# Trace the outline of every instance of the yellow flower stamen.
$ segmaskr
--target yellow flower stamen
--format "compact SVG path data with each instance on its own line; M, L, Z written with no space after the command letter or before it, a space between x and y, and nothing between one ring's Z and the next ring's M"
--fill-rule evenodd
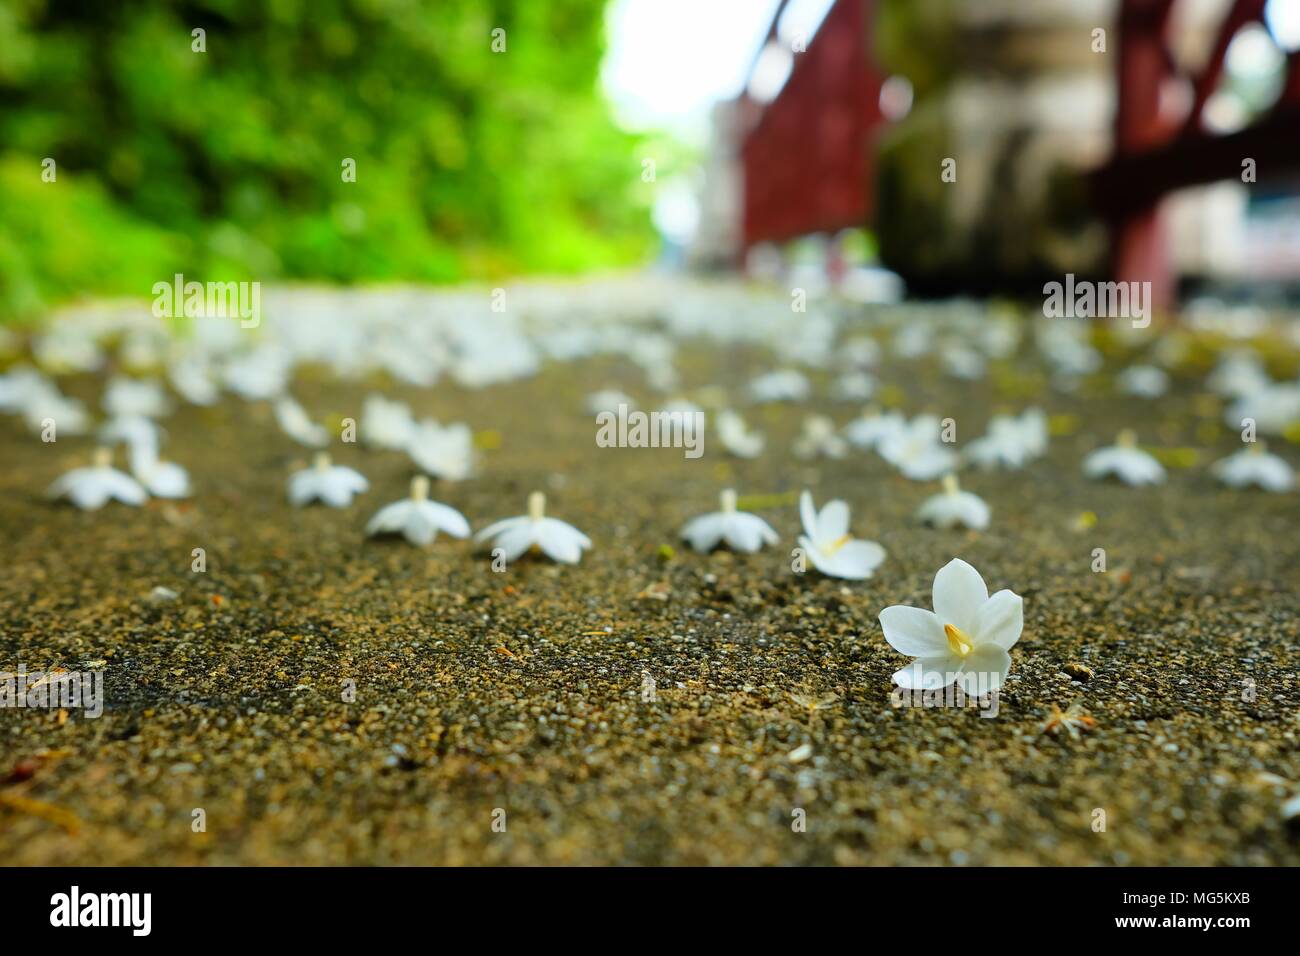
M846 534L841 537L824 548L826 555L830 556L836 553L846 544L852 540L852 534Z
M965 658L973 648L973 641L966 633L959 628L951 624L945 624L944 629L950 648L955 655Z

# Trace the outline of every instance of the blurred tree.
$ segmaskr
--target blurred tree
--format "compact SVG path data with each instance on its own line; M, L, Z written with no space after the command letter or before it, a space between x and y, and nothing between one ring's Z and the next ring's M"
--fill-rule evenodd
M636 192L640 168L636 140L613 126L596 82L604 41L603 0L61 0L0 0L0 309L16 314L80 291L147 295L150 283L179 270L203 279L313 277L340 281L400 279L434 281L497 276L518 270L564 272L628 261L646 252L652 235L643 201ZM42 159L56 160L57 181L42 181ZM345 160L354 162L354 182L344 175Z

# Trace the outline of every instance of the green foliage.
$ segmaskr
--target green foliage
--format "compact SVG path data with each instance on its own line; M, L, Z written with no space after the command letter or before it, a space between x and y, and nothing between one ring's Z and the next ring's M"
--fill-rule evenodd
M429 281L498 276L520 270L569 271L624 262L645 252L650 233L643 197L634 190L640 170L637 141L614 128L598 92L597 76L604 39L603 0L119 0L113 3L0 0L0 311L29 312L57 298L84 291L147 294L150 284L179 270L200 279L311 277L342 281L403 279ZM41 182L43 157L57 160L57 182ZM191 50L196 27L205 31L206 53ZM343 159L355 160L356 182L343 181ZM505 29L505 53L491 49L495 29Z

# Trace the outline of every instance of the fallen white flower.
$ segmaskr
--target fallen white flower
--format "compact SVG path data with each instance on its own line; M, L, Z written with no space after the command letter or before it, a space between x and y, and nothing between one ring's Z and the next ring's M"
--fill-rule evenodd
M811 390L810 382L803 374L795 370L788 369L771 372L756 378L749 383L749 392L756 402L777 402L786 401L799 402L807 399Z
M630 410L635 409L636 405L634 399L622 392L614 389L606 389L591 393L587 398L586 405L589 414L598 415L604 412L617 415L620 405L625 406Z
M351 504L354 495L368 490L368 481L358 472L348 467L334 465L326 452L318 452L311 467L300 471L290 476L288 488L290 502L296 506L301 506L318 499L331 507L342 508Z
M380 509L365 527L368 536L390 533L401 533L410 543L422 546L432 543L440 530L454 537L463 539L470 535L470 527L464 516L454 508L428 499L429 479L421 474L412 479L409 498L392 503Z
M881 442L878 448L879 454L907 478L918 481L934 480L955 469L958 464L958 455L941 441L941 424L937 417L928 415L919 415L899 431Z
M969 443L962 451L962 457L967 461L985 470L1003 467L1014 470L1022 468L1028 461L1039 456L1045 451L1047 440L1046 416L1040 409L1032 408L1024 411L1021 416L995 415L990 421L987 434Z
M170 410L170 404L162 387L155 380L138 380L115 376L107 385L102 401L102 407L110 416L119 417L139 416L153 418L165 416Z
M800 497L800 511L804 533L797 541L815 568L828 576L852 580L862 580L870 577L886 556L886 551L875 541L854 539L849 532L850 511L846 503L840 500L829 501L820 511L816 510L811 493L805 490Z
M408 454L421 469L441 479L452 481L459 481L470 477L474 470L475 456L472 431L466 423L456 423L443 426L432 420L424 420L412 433L406 449Z
M545 516L545 494L534 491L528 497L528 514L499 521L481 530L475 537L476 542L491 540L493 550L500 548L506 561L513 561L532 548L537 548L557 562L575 564L580 560L583 550L592 546L590 539L573 526L563 521Z
M822 456L834 459L843 458L847 452L847 442L836 433L834 424L827 416L813 415L805 418L800 435L796 438L792 449L795 456L806 461Z
M1139 448L1133 431L1125 429L1118 435L1115 445L1095 450L1085 457L1082 467L1086 476L1093 478L1102 478L1113 474L1129 485L1160 484L1165 478L1165 470L1153 456Z
M724 489L720 496L720 511L706 514L692 519L682 528L681 535L697 552L707 553L723 542L734 550L744 553L752 553L761 549L764 544L775 544L779 539L778 535L761 517L736 510L737 495L733 489Z
M330 436L327 427L312 421L301 404L288 395L283 395L274 402L273 409L276 420L282 431L295 441L308 447L323 448L329 444Z
M364 400L360 424L360 438L369 445L390 450L406 450L416 429L414 417L408 405L399 401L390 401L378 394L371 394Z
M861 416L848 424L843 430L844 436L853 446L866 450L877 450L887 440L903 431L907 423L901 412L895 411L881 413L874 409L868 408Z
M112 454L108 448L99 448L95 453L92 466L73 469L61 476L49 487L48 494L54 499L66 497L82 510L97 510L110 500L117 500L129 505L138 506L144 504L148 497L144 488L128 474L113 468L111 464Z
M1000 689L1011 666L1010 649L1019 639L1023 628L1023 603L1021 597L1006 589L989 596L985 583L975 568L960 559L953 559L935 575L932 593L933 611L902 605L886 607L879 616L885 639L895 650L917 660L894 674L892 679L903 689L940 689L956 681L967 694L979 695Z
M1211 465L1211 472L1224 484L1236 488L1242 488L1254 485L1267 491L1278 492L1290 491L1295 485L1294 471L1284 459L1267 451L1265 443L1257 440L1246 448Z
M1170 376L1158 367L1146 365L1135 365L1124 370L1115 380L1120 393L1138 397L1155 398L1163 396L1170 388Z
M761 454L765 445L765 436L760 432L750 429L738 413L731 410L722 410L717 414L716 421L717 436L723 447L729 453L740 458L754 458Z
M916 512L916 518L923 523L942 529L948 529L960 525L977 531L987 528L990 518L990 507L975 494L961 490L956 475L950 474L942 478L943 491L927 499Z

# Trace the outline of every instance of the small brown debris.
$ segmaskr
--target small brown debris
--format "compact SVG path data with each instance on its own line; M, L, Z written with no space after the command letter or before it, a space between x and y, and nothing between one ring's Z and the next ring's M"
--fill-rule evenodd
M1069 662L1062 669L1076 681L1086 682L1092 679L1095 675L1093 669L1083 664L1076 662Z

